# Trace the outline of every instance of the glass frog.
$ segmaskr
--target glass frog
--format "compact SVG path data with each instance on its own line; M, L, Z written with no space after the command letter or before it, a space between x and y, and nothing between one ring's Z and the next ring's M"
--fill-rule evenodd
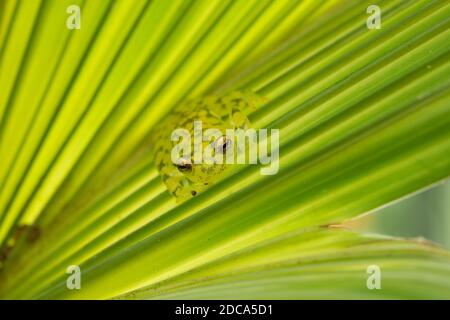
M180 203L197 195L215 183L230 164L222 163L195 163L193 153L189 157L185 157L174 163L171 157L172 150L178 142L170 140L173 130L180 128L186 129L193 138L194 132L194 121L201 121L203 133L208 129L217 129L224 133L229 129L249 129L251 125L247 115L263 104L267 100L254 93L246 91L236 91L221 96L212 95L186 102L178 106L156 126L151 135L153 153L154 161L162 179L168 190L176 199ZM214 151L224 153L229 148L234 147L233 142L226 135L215 138L213 142L200 140L203 148L214 146Z

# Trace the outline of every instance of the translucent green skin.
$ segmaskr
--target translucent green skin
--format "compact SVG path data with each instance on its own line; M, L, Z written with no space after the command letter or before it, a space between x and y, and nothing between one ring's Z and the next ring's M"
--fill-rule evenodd
M222 96L210 96L188 102L174 109L154 131L153 137L154 145L154 160L161 177L169 192L175 196L178 203L193 197L208 188L215 183L230 164L210 164L204 163L194 164L192 153L189 168L181 168L172 162L171 157L172 148L179 142L171 142L171 133L178 128L189 130L193 141L194 121L202 121L203 132L210 128L218 129L225 134L226 129L247 129L251 127L247 115L258 107L264 102L262 98L251 92L233 92ZM210 140L202 142L203 150L212 143Z

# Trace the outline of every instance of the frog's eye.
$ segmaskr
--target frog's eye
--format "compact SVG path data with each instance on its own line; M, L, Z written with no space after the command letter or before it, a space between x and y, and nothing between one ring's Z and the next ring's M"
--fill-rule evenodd
M216 152L225 153L232 145L232 140L226 137L219 137L214 143L216 151Z
M175 165L180 172L188 172L192 171L192 165L189 159L182 158L178 160L178 161Z

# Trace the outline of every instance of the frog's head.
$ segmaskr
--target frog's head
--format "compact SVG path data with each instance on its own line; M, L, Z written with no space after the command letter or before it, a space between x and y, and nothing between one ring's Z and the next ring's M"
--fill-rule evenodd
M211 141L202 141L202 161L197 163L195 162L194 151L189 155L185 155L172 162L172 164L182 178L180 181L180 187L176 191L177 198L183 197L181 198L191 197L206 189L217 181L228 166L226 163L226 155L227 151L234 147L233 140L226 136L220 136ZM207 151L208 157L207 159L203 158L205 155L204 151Z

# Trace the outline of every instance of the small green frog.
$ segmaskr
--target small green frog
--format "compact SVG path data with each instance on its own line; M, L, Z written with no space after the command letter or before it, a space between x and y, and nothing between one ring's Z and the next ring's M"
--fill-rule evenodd
M201 121L203 131L210 129L217 129L224 133L228 129L249 129L251 125L247 115L262 105L266 100L252 92L235 91L222 96L214 95L186 102L175 108L153 131L151 140L154 160L161 177L169 192L175 196L177 202L182 202L195 196L215 183L229 165L225 163L195 163L193 152L188 157L184 156L174 163L171 156L172 150L177 143L171 139L172 132L178 128L186 129L194 137L194 122ZM233 142L224 135L217 138L213 141L203 141L200 136L203 149L213 146L215 152L224 153L233 146Z

